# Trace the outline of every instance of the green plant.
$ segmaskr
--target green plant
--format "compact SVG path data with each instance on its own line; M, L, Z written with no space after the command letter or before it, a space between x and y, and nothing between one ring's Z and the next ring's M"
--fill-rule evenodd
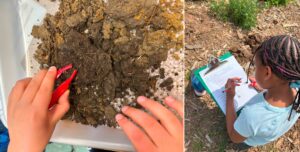
M224 21L228 19L228 12L227 14L228 10L227 11L228 7L228 6L225 0L218 1L214 0L211 3L211 9L215 14L218 19L223 20L224 20Z
M200 141L193 142L192 145L192 151L198 151L196 152L201 151L202 151L202 150L204 146L205 145L201 142L203 141L198 140Z
M185 75L185 79L186 81L190 81L190 77L192 72L190 69L189 71L187 71Z
M211 4L211 10L214 12L218 19L231 21L233 23L238 26L239 26L244 29L250 29L256 25L257 19L258 9L258 5L257 0L228 0L230 1L222 0L217 0L219 1L214 0Z
M229 18L232 22L239 26L246 29L250 29L250 28L255 26L257 21L257 15L258 9L257 0L229 0L228 12Z
M265 0L265 6L268 7L275 6L286 5L293 0Z

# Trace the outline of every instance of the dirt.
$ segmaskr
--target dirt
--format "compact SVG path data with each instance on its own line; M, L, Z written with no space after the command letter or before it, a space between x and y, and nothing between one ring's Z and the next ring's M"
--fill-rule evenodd
M166 89L170 91L173 87L172 83L173 85L173 79L169 77L170 78L168 78L160 84L160 87L163 88L168 88Z
M32 35L42 41L38 47L35 54L35 59L40 63L41 68L48 67L53 65L59 67L72 63L74 67L78 72L76 78L72 84L70 97L71 107L66 118L78 122L95 126L100 125L116 126L114 119L115 114L119 112L119 108L125 105L132 104L133 98L140 95L144 95L153 98L157 80L163 78L164 71L155 76L151 76L147 69L159 69L161 63L167 59L169 50L173 48L178 49L183 48L182 37L176 35L183 30L183 26L182 22L183 18L183 3L179 0L170 1L162 0L159 1L155 0L116 0L103 1L99 0L65 0L60 2L59 11L54 15L47 14L42 25L33 27ZM169 77L161 83L161 87L165 87L170 91L173 87L173 79ZM72 71L64 75L57 83L58 84L67 78Z
M261 10L258 17L258 25L251 30L242 30L230 23L217 20L212 14L209 9L209 1L187 1L185 7L185 20L186 24L185 37L185 71L186 75L185 80L186 84L185 97L185 143L186 151L240 151L230 140L226 131L226 124L224 115L208 94L200 98L196 97L191 89L189 81L190 74L192 69L199 67L207 64L209 55L219 56L225 52L230 50L242 66L246 69L250 61L253 51L264 40L271 36L282 34L289 34L300 39L300 8L299 3L294 2L285 7L275 7ZM298 121L292 129L282 137L275 141L266 145L252 148L245 150L249 152L268 151L296 152L300 150L299 141L299 137L300 121Z

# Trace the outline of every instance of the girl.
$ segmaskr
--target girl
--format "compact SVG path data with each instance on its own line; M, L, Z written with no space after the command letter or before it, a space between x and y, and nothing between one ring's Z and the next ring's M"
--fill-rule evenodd
M249 146L257 146L266 144L277 139L288 131L296 122L300 115L299 100L299 88L292 88L291 85L298 86L293 83L300 79L300 45L297 39L291 37L286 35L275 36L261 44L256 51L253 58L256 69L255 70L255 77L257 84L256 88L260 87L265 90L263 91L251 99L245 106L238 117L237 116L234 110L233 100L235 95L235 87L239 85L240 81L240 78L233 78L229 79L225 87L229 90L226 95L226 119L227 131L231 140L235 143L244 143Z

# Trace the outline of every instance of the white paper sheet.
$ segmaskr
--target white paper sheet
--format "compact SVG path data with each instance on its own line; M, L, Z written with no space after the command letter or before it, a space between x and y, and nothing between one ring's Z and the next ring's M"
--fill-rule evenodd
M229 78L238 77L242 79L242 81L241 86L237 86L236 89L236 95L234 99L235 112L241 109L251 98L257 94L256 90L248 87L250 80L247 85L246 83L247 79L247 76L243 69L234 57L235 56L232 56L225 60L227 61L227 62L205 75L205 72L209 70L207 69L200 71L200 75L203 79L207 86L210 90L216 101L223 112L225 115L226 113L226 93L224 92L226 83Z

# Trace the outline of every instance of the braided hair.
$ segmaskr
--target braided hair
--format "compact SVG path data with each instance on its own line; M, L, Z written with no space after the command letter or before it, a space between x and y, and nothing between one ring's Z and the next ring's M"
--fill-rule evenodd
M298 40L290 36L286 35L278 35L280 36L275 36L263 42L257 49L254 55L258 55L258 56L261 60L263 65L268 66L269 66L274 74L280 78L288 81L291 82L295 81L300 80L300 44ZM294 110L298 113L300 113L300 89L299 87L295 98L293 102L293 105L288 119L289 121L292 113L292 110ZM253 57L252 61L255 58Z

